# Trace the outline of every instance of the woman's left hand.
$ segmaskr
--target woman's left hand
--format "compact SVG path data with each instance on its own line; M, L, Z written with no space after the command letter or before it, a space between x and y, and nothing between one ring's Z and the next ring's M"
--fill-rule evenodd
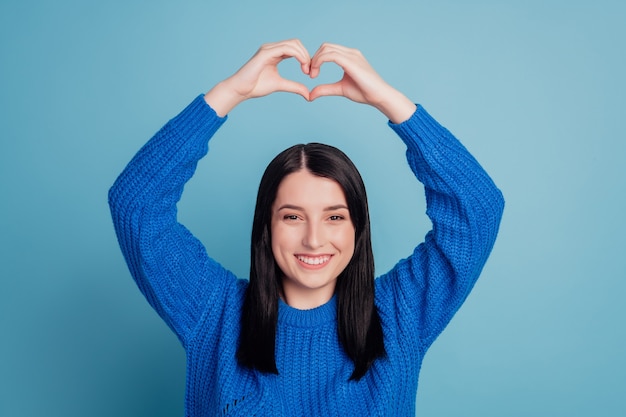
M416 108L415 104L404 95L384 81L372 67L359 50L325 42L312 57L309 74L312 79L318 76L322 65L327 62L332 62L340 66L344 72L342 79L336 83L318 85L310 92L309 97L311 101L323 96L342 96L356 102L371 105L379 110L395 123L400 123L406 120L414 113Z

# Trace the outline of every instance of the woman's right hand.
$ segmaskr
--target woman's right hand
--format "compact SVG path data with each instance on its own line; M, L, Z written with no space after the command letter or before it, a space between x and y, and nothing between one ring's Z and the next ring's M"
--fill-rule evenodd
M299 40L294 39L262 45L253 57L238 70L235 74L218 84L205 94L205 100L216 112L220 116L224 116L240 103L248 99L265 96L278 91L296 93L309 100L309 89L303 84L283 78L278 71L277 65L284 60L292 57L299 60L303 74L309 75L311 57Z

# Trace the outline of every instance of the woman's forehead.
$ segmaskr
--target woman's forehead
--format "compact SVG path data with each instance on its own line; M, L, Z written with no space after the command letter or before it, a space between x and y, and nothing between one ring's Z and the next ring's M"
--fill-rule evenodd
M326 177L317 176L311 173L307 170L300 170L286 176L279 185L273 208L277 209L281 206L288 205L304 208L326 208L334 206L343 206L347 207L346 199L343 190L337 181Z

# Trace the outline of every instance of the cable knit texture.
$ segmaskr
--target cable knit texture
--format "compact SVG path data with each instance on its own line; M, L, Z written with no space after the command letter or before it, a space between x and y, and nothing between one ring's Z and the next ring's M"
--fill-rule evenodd
M190 105L168 123L137 153L109 191L109 202L119 243L131 273L146 299L181 340L187 355L186 416L414 416L419 371L425 352L445 327L468 295L483 267L495 241L504 204L501 194L487 174L461 144L420 106L410 119L401 124L389 124L407 146L407 160L413 172L425 188L428 215L434 224L432 229L409 257L398 262L393 269L376 280L376 303L383 326L387 358L377 360L360 381L348 381L354 366L342 349L337 336L335 298L316 309L301 311L280 302L275 354L279 375L268 375L240 367L236 361L241 309L247 281L236 277L208 256L203 246L177 219L176 205L198 162L208 152L208 141L227 119L219 117L199 95Z

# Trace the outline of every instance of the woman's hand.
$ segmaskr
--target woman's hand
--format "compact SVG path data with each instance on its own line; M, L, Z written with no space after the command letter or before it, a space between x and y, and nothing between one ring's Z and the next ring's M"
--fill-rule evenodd
M311 60L309 74L311 78L318 77L322 63L332 62L340 66L344 72L342 79L335 83L318 85L309 93L309 100L314 100L322 96L342 96L356 102L370 105L375 107L388 117L393 123L400 123L406 120L415 112L416 106L411 100L385 82L371 66L364 57L359 50L349 48L339 45L325 43L320 47Z
M304 85L294 81L285 79L279 74L277 66L282 61L289 58L294 58L299 61L304 74L309 74L310 66L310 55L299 40L293 39L284 41L262 45L253 57L232 76L218 84L205 95L205 100L220 116L224 116L244 100L265 96L278 91L296 93L309 100L309 89Z
M295 93L311 101L323 96L343 96L353 101L370 105L376 107L394 123L400 123L408 119L415 111L415 104L405 96L385 82L376 72L358 50L338 45L325 43L318 50L312 58L299 40L294 39L263 45L250 60L239 69L234 75L219 83L205 95L205 100L220 116L224 116L240 103L248 99L265 96L278 91ZM313 78L318 76L323 63L332 62L340 66L344 72L343 78L335 83L318 85L311 91L303 84L283 78L278 71L277 65L287 58L294 58L299 61L303 73Z

